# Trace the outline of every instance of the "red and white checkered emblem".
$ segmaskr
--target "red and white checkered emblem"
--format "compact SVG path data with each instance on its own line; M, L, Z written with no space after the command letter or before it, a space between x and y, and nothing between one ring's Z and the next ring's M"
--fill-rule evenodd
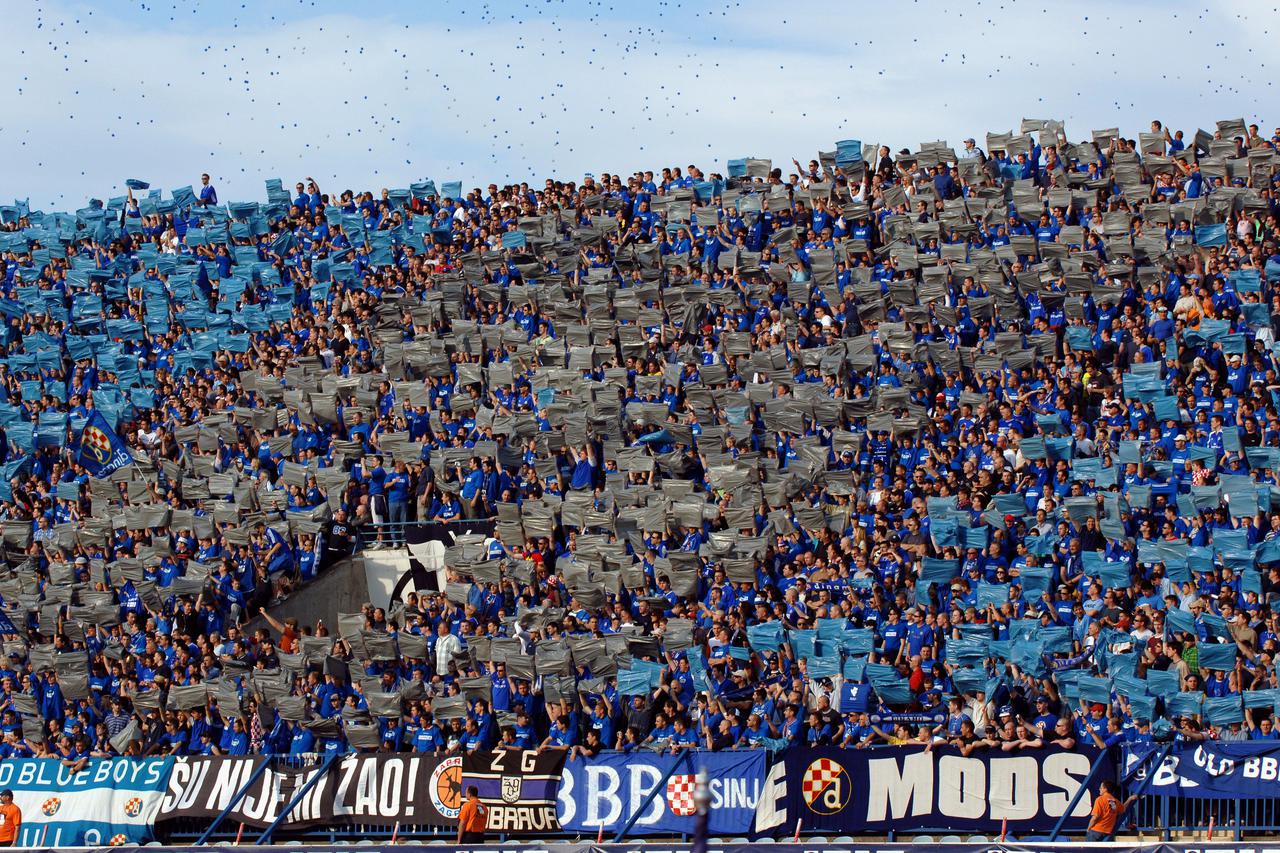
M821 758L812 762L804 772L801 783L801 791L804 802L812 811L822 814L833 814L842 810L846 805L851 794L852 786L845 770L839 763L831 759Z
M668 806L674 816L691 816L695 814L697 809L695 800L696 778L693 774L676 774L671 777L667 785L666 797Z
M102 430L93 426L86 427L82 435L82 447L89 452L101 463L110 458L112 451L111 441Z

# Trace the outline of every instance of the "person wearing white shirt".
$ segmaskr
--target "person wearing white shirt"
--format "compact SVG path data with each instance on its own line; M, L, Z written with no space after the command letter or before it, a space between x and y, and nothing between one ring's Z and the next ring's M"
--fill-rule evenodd
M448 674L448 666L454 655L462 652L462 645L460 639L449 631L448 624L443 621L437 626L438 636L435 648L436 664L436 672L442 676Z

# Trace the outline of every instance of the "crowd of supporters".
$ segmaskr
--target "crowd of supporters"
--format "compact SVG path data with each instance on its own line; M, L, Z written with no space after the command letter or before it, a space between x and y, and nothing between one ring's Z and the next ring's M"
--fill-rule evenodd
M847 141L790 171L761 160L730 161L723 175L692 167L473 189L427 181L376 193L267 182L267 202L221 202L210 179L165 195L131 179L126 194L67 214L0 205L0 454L5 662L0 665L0 755L222 754L484 749L500 742L571 750L920 745L1003 751L1169 738L1275 738L1280 463L1276 334L1280 324L1276 137L1232 119L1190 140L1155 123L1135 140L1105 129L1073 142L1058 121L1024 122L1019 132L898 151ZM306 630L270 616L269 607L361 546L401 545L412 521L467 529L445 552L443 583ZM134 462L98 479L81 464L81 430L96 411L119 433Z

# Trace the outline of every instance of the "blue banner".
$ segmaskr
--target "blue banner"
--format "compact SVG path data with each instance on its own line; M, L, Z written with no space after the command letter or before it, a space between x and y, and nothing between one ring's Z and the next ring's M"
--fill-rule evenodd
M12 788L15 803L22 811L23 821L15 846L64 846L140 844L151 840L174 759L92 759L76 774L56 759L44 759L6 759L0 763L0 789Z
M1161 760L1159 753L1164 747L1156 744L1141 744L1128 747L1124 757L1124 775L1131 793L1202 799L1272 799L1280 795L1280 742L1271 740L1242 742L1208 741L1175 745Z
M95 409L88 419L81 433L75 460L86 469L94 478L103 478L134 461L127 447L104 417L101 411Z
M794 829L798 820L807 832L895 832L938 829L991 832L1000 829L1006 819L1008 831L1020 833L1052 829L1064 814L1100 753L1080 747L1071 751L1053 748L1015 752L976 752L967 757L950 747L930 751L903 748L859 750L825 748L792 748L769 770L757 811L756 832L769 833ZM1101 769L1066 821L1065 829L1082 829L1086 824L1101 780L1115 777L1110 759L1103 756Z
M557 810L562 829L594 835L602 828L606 834L618 832L636 814L640 814L628 834L694 833L696 819L694 797L696 773L704 769L708 775L711 800L709 831L711 835L743 835L750 832L764 777L765 750L719 752L691 752L678 755L647 753L602 753L592 760L576 759L565 763L557 798ZM646 807L645 801L656 789L656 793Z

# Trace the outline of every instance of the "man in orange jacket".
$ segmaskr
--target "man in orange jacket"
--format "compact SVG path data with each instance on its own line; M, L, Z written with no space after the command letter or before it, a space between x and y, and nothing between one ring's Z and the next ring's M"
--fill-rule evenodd
M469 785L466 791L466 800L462 805L459 813L457 843L462 844L475 844L484 843L487 824L487 810L478 795L478 788L474 785Z
M0 790L0 847L10 847L15 846L22 821L22 811L13 801L13 793L11 789Z
M1118 800L1116 784L1110 780L1102 781L1100 795L1095 799L1086 836L1086 841L1110 841L1114 840L1116 826L1119 819L1129 805L1136 799L1138 795L1132 795L1122 803Z

